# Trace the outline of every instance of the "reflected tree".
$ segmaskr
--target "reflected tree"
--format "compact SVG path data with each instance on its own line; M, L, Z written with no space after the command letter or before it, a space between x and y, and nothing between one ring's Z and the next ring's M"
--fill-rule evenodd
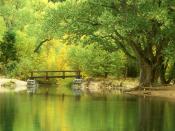
M16 107L14 100L13 102L13 97L2 97L2 99L0 101L0 131L13 131L13 126L15 121Z
M163 131L163 127L165 123L164 115L165 107L165 102L158 100L157 101L150 98L140 98L139 101L138 110L139 108L139 112L138 116L139 114L138 129L136 130L141 131Z

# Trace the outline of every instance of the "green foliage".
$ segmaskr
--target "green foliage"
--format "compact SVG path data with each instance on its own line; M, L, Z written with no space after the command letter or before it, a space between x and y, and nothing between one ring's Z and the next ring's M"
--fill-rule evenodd
M170 63L172 64L169 64L168 70L166 75L167 75L168 78L170 78L170 80L175 80L175 63Z
M76 22L67 28L65 28L66 24L61 18L66 17L73 15L79 14L83 16L88 13L81 7L82 3L79 3L81 6L75 4L76 7L83 12L72 12L75 7L71 5L76 1L65 1L61 0L54 3L50 2L49 3L45 0L34 1L24 0L14 0L13 2L9 1L1 1L0 10L0 14L2 17L1 22L2 20L2 31L0 31L0 37L6 29L9 30L13 29L15 36L15 41L13 42L7 42L3 44L6 46L11 43L15 44L11 47L7 47L8 53L6 50L9 59L6 65L2 64L6 69L8 75L22 78L26 79L26 78L31 70L40 70L42 69L47 70L68 69L68 65L69 66L74 69L78 69L82 70L89 75L101 76L108 75L114 75L119 76L123 72L119 69L123 69L125 64L125 60L124 54L120 51L116 52L118 49L113 42L109 39L104 40L96 35L90 36L82 34L82 36L75 36L81 39L82 43L87 44L91 41L98 46L92 46L90 45L84 48L83 46L68 46L62 45L56 46L53 44L59 44L59 42L46 42L39 54L33 54L36 44L37 44L44 39L49 39L54 37L58 39L58 36L71 37L71 43L76 42L76 39L74 39L76 32L69 34L69 30L73 30L77 28ZM89 27L88 23L86 26L79 24L81 31L86 34L90 34L92 32L97 30L93 26ZM49 19L51 18L46 16L43 25L43 16L49 15L56 12L58 16L55 22ZM56 27L57 22L60 18L60 25L64 26L58 31ZM61 9L60 12L54 11L58 7ZM95 13L95 15L99 15L101 11L100 10ZM70 19L71 22L75 21L79 16L73 20ZM66 59L70 60L69 65L66 61ZM67 53L66 48L70 48ZM13 41L13 37L9 40ZM5 55L1 55L4 59ZM94 20L97 20L94 16ZM3 54L2 50L0 54ZM68 11L68 13L64 12ZM112 53L110 52L112 49ZM68 57L66 57L68 53Z
M126 62L124 54L121 51L110 53L104 50L97 46L93 45L90 45L85 47L79 46L73 46L69 49L68 54L68 58L70 66L74 69L84 71L86 74L96 76L104 76L108 75L121 76L124 70L123 70L125 66Z
M18 62L16 64L16 68L13 68L8 74L8 75L25 79L30 75L30 71L35 70L37 70L41 68L41 64L42 64L41 60L42 60L39 56L39 54L35 54L33 53L35 46L35 38L30 36L25 33L20 31L16 31L16 42L15 46L17 51Z
M175 62L175 58L174 60L175 56L175 45L173 40L169 45L164 51L165 52L163 52L166 58L166 59L170 59L170 60Z
M40 32L42 20L44 12L49 5L47 1L48 0L32 0L34 1L26 0L12 0L14 1L8 0L2 0L0 5L0 41L2 41L0 47L1 45L0 55L1 61L0 65L2 72L6 73L6 75L8 75L22 78L26 78L31 70L35 70L39 69L41 64L42 64L42 57L41 59L39 55L33 53L37 40L40 36ZM5 30L13 30L13 32L9 32L4 35ZM1 40L2 36L3 40Z
M0 15L0 41L2 41L3 36L6 30L5 22L4 21L2 17Z
M166 48L163 52L164 55L167 62L166 64L168 64L167 67L168 67L167 70L167 75L166 73L167 78L169 78L174 79L175 77L175 44L172 42L173 43L169 44L168 48Z
M16 41L14 32L10 31L6 32L6 33L3 39L3 40L0 45L1 54L1 58L0 56L2 62L6 64L7 63L9 62L7 61L13 60L17 60L17 55L15 54L17 54L15 46L15 43Z
M174 7L175 6L172 1L167 0L161 3L161 6L156 0L155 2L147 0L146 1L140 0L136 2L132 1L128 1L123 3L118 0L107 0L109 1L101 0L78 0L80 1L72 0L68 0L64 2L57 5L57 8L51 8L47 13L44 27L47 32L56 37L61 36L69 35L66 38L79 41L82 37L82 36L86 36L86 41L90 39L100 43L100 39L103 44L104 41L109 42L105 44L108 44L114 42L119 46L123 40L123 45L127 48L131 48L131 42L134 42L140 46L143 51L148 46L150 41L154 45L161 44L162 39L170 38L172 41L172 37L175 31L174 26L173 19L175 18ZM122 3L124 7L122 9ZM170 9L173 11L170 13ZM171 5L169 8L169 3ZM88 42L91 43L91 41Z

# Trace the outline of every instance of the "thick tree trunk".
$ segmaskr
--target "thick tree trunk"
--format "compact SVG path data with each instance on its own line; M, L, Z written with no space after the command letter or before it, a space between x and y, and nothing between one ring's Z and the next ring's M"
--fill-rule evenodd
M140 65L140 81L139 85L142 87L148 86L152 86L153 82L154 82L154 78L153 77L154 73L152 68L151 65L148 64L144 62L141 62Z
M150 64L149 64L142 60L140 60L140 77L139 86L142 87L147 87L152 86L157 83L160 76L160 73L161 71L159 67L156 67Z
M166 66L164 66L163 62L158 64L159 63L154 64L158 66L154 66L143 61L141 61L140 64L140 77L139 86L142 87L146 87L153 86L157 84L158 84L158 80L160 79L160 84L165 85L163 84L167 84L172 80L170 79L167 80L165 77L166 70Z
M165 70L166 72L165 67L164 69L162 65L160 73L160 78L161 84L167 84L168 82L167 80L166 82L165 74Z

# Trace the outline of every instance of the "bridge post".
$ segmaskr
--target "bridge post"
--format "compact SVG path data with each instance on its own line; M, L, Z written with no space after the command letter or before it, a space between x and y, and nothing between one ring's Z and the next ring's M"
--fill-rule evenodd
M48 80L48 72L46 70L46 75L45 79Z
M77 74L77 78L80 79L81 77L80 71L76 71L78 72L75 74Z
M31 79L33 76L33 71L31 71Z
M65 78L65 71L62 72L63 78L64 80Z

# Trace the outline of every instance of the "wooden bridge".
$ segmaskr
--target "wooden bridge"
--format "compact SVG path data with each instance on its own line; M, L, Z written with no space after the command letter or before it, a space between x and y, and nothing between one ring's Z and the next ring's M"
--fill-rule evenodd
M63 78L61 79L70 78L81 78L81 71L63 70L65 71L32 71L30 76L29 79L33 79L42 78L47 79L45 80L52 78Z

